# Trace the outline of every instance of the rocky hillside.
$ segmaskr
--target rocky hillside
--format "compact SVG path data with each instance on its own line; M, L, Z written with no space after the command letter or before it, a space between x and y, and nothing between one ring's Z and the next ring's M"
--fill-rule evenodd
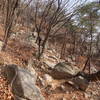
M47 48L44 53L41 59L42 60L37 60L36 55L38 45L34 42L35 38L30 37L32 36L27 36L24 38L22 37L24 36L20 34L26 31L24 29L19 31L19 33L11 35L13 36L9 39L7 47L5 51L0 51L0 100L100 100L100 84L99 80L96 80L96 82L91 82L87 74L81 72L82 66L85 58L80 57L79 62L76 62L75 57L73 56L68 56L65 60L61 59L59 53L56 52L54 48ZM98 68L92 67L91 72L96 73L98 70ZM2 30L1 32L2 26L0 29L0 34L3 34ZM1 39L3 35L0 35ZM22 39L19 40L19 38L22 38ZM16 40L16 36L18 37Z

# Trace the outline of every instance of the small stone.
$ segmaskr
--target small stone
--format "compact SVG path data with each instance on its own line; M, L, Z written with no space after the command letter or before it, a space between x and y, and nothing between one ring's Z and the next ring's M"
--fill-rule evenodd
M91 92L87 92L89 93L84 93L85 98L87 98L87 99L91 97L92 93L91 95Z
M38 77L42 86L45 86L45 82L40 76Z
M1 51L4 44L1 40L0 43L0 51Z
M45 74L43 78L44 78L44 80L48 83L52 82L53 79L50 75L46 74Z

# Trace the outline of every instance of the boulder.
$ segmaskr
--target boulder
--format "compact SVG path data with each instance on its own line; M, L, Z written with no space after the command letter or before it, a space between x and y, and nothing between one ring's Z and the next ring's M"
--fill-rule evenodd
M87 88L89 84L89 82L87 74L81 72L79 68L76 67L78 66L75 66L68 62L62 62L58 63L57 65L55 65L53 69L50 69L49 67L49 73L54 79L61 80L63 79L67 81L66 82L72 86L73 87L77 89L85 91Z
M68 62L61 62L54 66L54 69L52 69L51 74L53 77L53 78L60 79L65 79L70 78L77 74L77 73L81 71L75 66L73 66Z
M43 77L46 82L49 83L53 81L53 79L50 75L46 74L45 73L44 77Z
M39 88L35 85L37 77L35 72L34 70L32 71L33 70L30 71L27 69L19 67L16 65L8 65L4 68L6 68L6 72L8 81L11 87L13 93L15 97L15 100L44 100L44 98L41 93Z

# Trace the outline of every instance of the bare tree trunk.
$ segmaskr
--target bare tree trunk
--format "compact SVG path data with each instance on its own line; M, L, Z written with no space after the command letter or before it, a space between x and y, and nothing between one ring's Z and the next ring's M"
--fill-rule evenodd
M5 50L7 43L9 35L9 29L6 29L5 31L4 40L4 44L2 48L3 52Z
M4 45L2 49L3 50L5 50L8 40L9 36L10 36L10 32L12 25L14 17L14 13L16 9L18 6L18 4L19 0L9 0L7 1L6 2L6 6L5 4L6 10L5 21L5 25L4 29L5 27L4 41Z
M66 47L66 40L67 32L65 32L64 38L61 50L60 58L63 59L65 59L65 55Z
M89 71L89 75L90 73L91 64L92 54L92 48L93 36L93 27L92 16L90 12L90 22L91 20L90 27L90 33L89 31L90 35L90 39L91 37L90 44L88 53L88 57L84 67L83 70L84 71L88 63Z

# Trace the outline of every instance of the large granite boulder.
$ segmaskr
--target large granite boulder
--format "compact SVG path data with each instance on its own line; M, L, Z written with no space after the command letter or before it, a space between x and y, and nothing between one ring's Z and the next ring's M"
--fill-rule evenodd
M79 68L75 67L77 66L73 66L68 62L60 62L62 63L58 63L58 64L54 66L54 69L52 69L51 74L54 78L59 79L66 79L70 78L74 76L80 71Z
M35 84L36 82L37 76L34 69L32 72L32 70L30 71L27 69L19 67L15 65L8 65L4 68L6 68L6 72L8 81L11 86L12 91L15 97L15 100L44 100L44 98L41 93L39 89Z

